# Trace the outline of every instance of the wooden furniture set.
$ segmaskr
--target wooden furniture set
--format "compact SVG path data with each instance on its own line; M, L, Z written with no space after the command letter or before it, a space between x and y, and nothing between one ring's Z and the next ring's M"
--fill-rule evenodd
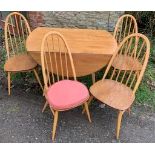
M7 52L7 60L4 69L8 74L8 93L10 96L10 73L28 71L34 71L36 77L40 85L43 90L46 102L42 110L43 113L47 106L49 106L54 117L52 136L52 140L54 141L59 112L68 110L82 105L84 114L86 112L89 122L91 122L91 120L88 106L94 97L103 103L117 110L118 110L118 115L116 131L116 138L119 138L120 129L122 117L125 111L129 111L135 98L135 94L141 81L148 62L150 47L150 43L147 37L142 34L138 33L137 23L134 17L130 15L123 15L117 22L113 35L106 31L102 30L78 29L53 28L41 27L37 28L31 32L26 18L22 15L16 12L9 14L6 19L5 28L5 40ZM92 78L93 84L88 91L87 87L82 83L77 81L77 77L85 76L92 74ZM107 67L102 79L96 82L95 81L95 73L107 65ZM36 71L37 64L41 65L44 83L43 87Z

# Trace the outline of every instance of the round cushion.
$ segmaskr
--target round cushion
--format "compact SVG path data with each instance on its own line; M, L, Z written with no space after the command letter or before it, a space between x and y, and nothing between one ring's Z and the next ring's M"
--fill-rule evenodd
M46 97L48 102L53 109L57 110L61 110L70 109L74 107L76 107L82 104L86 101L88 100L89 96L89 92L86 86L83 84L77 81L69 80L63 80L58 82L57 82L52 85L48 88Z

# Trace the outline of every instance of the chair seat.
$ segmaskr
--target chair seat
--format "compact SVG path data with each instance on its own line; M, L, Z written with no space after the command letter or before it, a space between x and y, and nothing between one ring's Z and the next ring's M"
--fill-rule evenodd
M124 110L128 109L133 102L135 98L135 96L130 88L126 86L125 85L115 81L107 79L103 80L101 80L97 82L93 85L90 87L90 91L93 96L104 103L116 109L120 110Z
M12 57L7 60L4 66L4 70L7 71L17 72L20 71L25 71L30 70L36 67L37 65L37 64L30 55L26 54L22 54L20 55L16 55Z
M58 110L65 110L73 108L78 106L82 104L88 100L89 96L89 92L86 86L83 84L77 81L69 80L64 80L57 82L50 86L47 91L46 97L48 102L51 106L53 109Z
M123 55L119 54L120 55L117 55L113 62L112 66L118 69L125 70L138 70L136 71L141 70L142 66L142 65L139 61L139 60L130 56Z

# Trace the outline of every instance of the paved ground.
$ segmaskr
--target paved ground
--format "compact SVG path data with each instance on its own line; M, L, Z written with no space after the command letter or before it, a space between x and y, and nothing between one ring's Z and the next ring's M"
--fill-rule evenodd
M44 99L39 92L29 92L22 91L22 88L18 88L14 87L11 96L7 96L7 90L0 88L0 142L6 143L11 142L51 142L51 124L53 120L52 113L48 110L42 114L41 111L44 101ZM81 108L77 108L73 110L67 112L63 112L60 114L58 127L57 129L56 142L76 142L74 143L86 142L90 143L91 142L97 143L98 142L107 142L109 143L114 142L118 142L115 139L115 131L116 117L117 113L112 109L107 107L105 108L100 108L98 103L96 101L90 109L93 122L90 124L85 116L81 114ZM155 112L151 111L144 107L134 107L131 117L127 115L129 114L125 114L123 120L121 134L119 143L120 142L155 142Z

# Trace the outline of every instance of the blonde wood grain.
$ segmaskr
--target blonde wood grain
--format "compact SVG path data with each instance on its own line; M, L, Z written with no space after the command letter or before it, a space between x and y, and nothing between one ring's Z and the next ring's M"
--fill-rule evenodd
M138 41L138 38L133 38L135 39L134 41L132 37L131 39L126 42L123 46L125 47L120 50L119 52L119 56L118 54L114 61L112 65L116 68L118 69L125 70L132 70L134 64L134 70L141 70L142 65L138 58L136 51L138 52L138 50L136 50ZM114 32L114 36L119 44L123 41L123 39L129 35L134 33L138 33L138 29L136 19L132 15L126 14L122 16L118 19ZM135 49L132 48L133 42L137 45L135 46L136 45L133 46ZM123 64L123 66L120 65Z
M150 51L150 43L148 39L145 35L137 33L130 35L123 40L120 44L118 48L111 59L107 67L102 79L94 84L90 87L90 91L93 96L102 102L120 111L125 111L130 108L133 103L135 96L136 91L141 81L148 62ZM130 70L122 70L118 67L117 69L113 67L113 63L119 54L120 50L121 52L123 47L123 49L129 49L124 46L128 46L128 45L133 47L133 49L137 49L136 53L140 53L137 51L141 51L141 54L136 55L137 59L141 60L141 65L143 65L139 68L138 75L137 77L137 71L135 71L134 64L133 65ZM116 134L118 139L119 135L120 125L122 114L121 112L118 117L118 122L117 132ZM136 40L137 44L127 44L125 43L129 43L130 39ZM121 66L123 66L125 62L123 60Z
M94 84L96 80L95 77L95 73L92 73L92 83Z
M44 35L41 46L41 61L42 71L44 82L44 94L47 101L44 106L43 110L42 111L46 108L48 100L47 96L48 88L53 84L56 82L58 82L61 80L68 79L69 81L69 74L71 75L72 73L73 80L76 80L76 74L75 70L74 63L70 49L62 34L58 33L60 32L51 31ZM63 111L69 110L74 108L76 107L72 107L68 109L56 109L52 107L52 103L50 103L50 108L52 112L53 114L54 112L54 120L52 136L52 140L54 140L55 136L57 122L58 116L58 112ZM88 99L87 99L81 103L78 104L78 106L84 105L87 113L88 119L91 122L90 114L89 111L87 103L86 103Z
M117 22L114 30L114 34L113 34L118 43L118 44L122 42L124 38L133 33L138 33L138 28L137 23L135 17L129 14L124 14L126 15L123 15L119 18Z
M29 25L26 18L21 14L17 12L12 12L6 17L5 26L5 42L7 53L8 58L17 55L15 54L23 53L27 52L25 47L25 43L21 38L21 29L23 29L24 36L25 40L31 32ZM21 26L20 22L24 24ZM25 32L27 31L28 33Z
M29 25L25 17L21 14L17 12L12 12L6 17L5 26L5 43L7 54L7 59L4 66L4 70L7 72L19 72L33 71L37 66L37 64L33 58L29 55L28 54L25 45L25 41L27 37L31 32ZM37 79L42 89L42 86L39 77L37 76ZM7 86L10 87L9 85L9 81ZM37 75L37 74L35 71L35 75ZM7 74L11 75L9 73ZM9 88L7 89L11 90Z
M64 38L61 34L57 32L52 31L45 34L45 35L42 41L41 48L41 53L42 71L44 80L45 90L52 84L58 81L65 79L69 79L68 72L69 74L69 66L70 68L70 73L74 79L75 81L76 79L76 74L74 66L73 59L69 48ZM59 75L61 75L61 80L59 76Z
M131 107L127 109L129 115L131 115Z
M38 82L43 92L43 90L44 90L41 82L37 72L36 69L33 69L34 74L36 78L36 79Z
M52 137L53 142L55 138L57 124L58 120L58 116L59 112L57 111L55 111L54 114L54 120L53 124Z
M100 30L82 29L74 29L58 28L54 28L40 27L38 28L37 28L33 31L32 32L27 39L26 44L27 49L31 55L37 62L39 64L41 64L40 55L41 48L40 47L42 39L45 34L50 31L56 31L61 33L65 38L70 48L74 62L77 77L82 76L88 75L97 71L102 68L107 64L117 47L117 43L113 36L108 32L104 30ZM68 76L73 76L71 75L70 75L70 71Z
M91 123L91 119L90 114L88 107L88 103L84 103L84 106L86 110L86 113L88 117L89 122Z
M101 80L96 82L93 86L90 87L90 91L93 95L95 97L102 102L107 104L112 107L116 109L122 110L126 110L131 105L135 98L135 95L133 95L133 92L129 87L125 86L125 85L113 80L105 79L106 80Z
M97 55L91 54L72 54L72 55L74 62L76 73L77 77L79 77L83 76L88 75L97 71L101 69L108 64L109 61L112 55L105 55L101 54ZM34 58L37 63L41 65L41 60L39 56L37 55L41 53L31 52L31 56ZM69 75L70 73L70 67L69 69ZM62 57L64 57L63 55ZM70 76L72 76L71 74Z
M54 109L50 106L51 111L54 117L54 114L55 110L52 110Z
M5 71L18 72L31 70L37 66L37 64L30 55L26 54L22 54L18 55L11 57L7 60L6 61L4 67L4 69Z
M133 69L134 67L134 70L138 70L137 71L141 70L142 66L142 65L138 59L131 56L129 56L120 54L118 55L117 55L112 65L117 69L124 70L128 70L128 71Z
M89 98L88 103L87 101L88 106L89 106L94 97L93 96L92 94ZM85 107L84 107L82 111L82 113L83 115L86 109L85 108Z
M117 121L116 135L116 139L119 139L120 131L122 118L124 111L119 111Z
M8 95L12 94L11 93L11 74L12 73L8 72Z
M42 110L42 114L43 113L48 105L48 102L46 101Z

